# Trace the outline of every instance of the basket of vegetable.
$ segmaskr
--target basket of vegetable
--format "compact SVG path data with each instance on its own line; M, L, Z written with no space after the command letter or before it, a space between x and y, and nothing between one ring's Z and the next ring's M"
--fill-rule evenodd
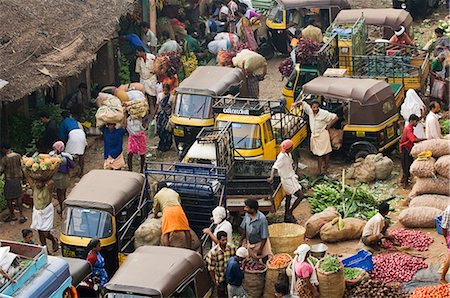
M368 274L363 269L357 268L344 268L344 277L346 286L353 286L360 283L363 280L368 278Z
M245 272L244 277L243 283L242 285L248 294L249 298L256 297L260 298L263 294L265 285L265 277L267 270L267 266L260 261L256 261L252 259L242 265Z
M316 267L317 275L319 283L319 289L320 297L327 298L339 298L343 297L345 290L344 268L342 264L337 257L333 256L326 256L317 263Z
M31 157L23 157L24 170L25 174L29 176L31 179L39 181L46 181L51 180L53 176L57 171L59 167L61 160L59 157L52 157L47 154L35 154Z
M297 224L287 223L277 223L269 226L269 237L271 245L272 251L274 254L283 253L287 253L292 254L300 244L304 243L305 233L305 228Z
M267 269L265 281L264 297L268 297L272 298L275 294L274 289L274 285L277 281L280 273L286 273L286 270L292 260L292 258L289 254L285 253L279 253L281 254L276 254L267 261Z
M377 281L369 279L370 280L363 281L357 285L346 291L344 297L349 298L362 298L360 297L369 298L376 298L380 297L393 298L404 298L409 297L402 292L402 285L399 283L390 283ZM428 296L416 296L419 297L430 297Z
M418 288L416 288L411 295L410 298L417 298L434 297L441 298L450 297L450 284L442 284L440 285L429 286Z

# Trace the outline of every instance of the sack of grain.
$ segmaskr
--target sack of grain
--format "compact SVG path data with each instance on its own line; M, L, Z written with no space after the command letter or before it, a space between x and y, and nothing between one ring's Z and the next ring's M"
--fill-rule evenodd
M321 298L340 298L344 297L345 288L344 267L341 262L341 268L336 272L325 272L320 269L320 260L316 266L317 277L319 282L319 293Z
M321 240L328 242L337 242L341 241L357 239L361 238L361 237L366 221L356 218L343 218L344 226L340 231L338 223L339 218L335 218L330 222L324 225L320 230L320 236Z
M366 182L371 182L375 180L376 178L376 168L375 164L371 159L367 160L365 159L364 161L355 166L353 166L355 170L354 171L353 177L358 181L368 183Z
M328 129L330 137L332 147L334 150L338 150L341 148L342 144L344 131L332 128Z
M245 49L240 52L234 57L232 58L233 64L236 67L247 70L248 72L256 74L261 74L259 73L266 65L267 67L267 62L263 56L257 53L247 49Z
M450 178L450 155L446 155L439 158L434 165L434 167L437 173L442 176L448 178Z
M376 179L379 180L385 180L389 178L392 172L394 165L393 161L388 157L384 156L379 160L375 162L375 167Z
M435 172L435 168L434 168L436 160L435 158L432 157L426 160L415 159L410 168L410 173L415 176L421 178L426 178L433 177L433 176Z
M441 195L425 194L426 195L421 195L414 198L413 198L409 204L409 207L431 207L436 208L441 210L445 210L450 203L450 197Z
M127 93L127 92L124 91L117 88L115 88L114 93L115 96L119 98L122 103L128 102L130 99Z
M265 268L261 270L252 270L244 269L244 277L242 285L244 289L245 289L247 293L249 298L261 298L263 294L265 285L265 279L267 268L264 264L260 264Z
M162 223L162 218L149 218L141 224L135 232L135 248L146 245L155 246L159 246L162 233L161 231Z
M322 227L322 226L331 221L337 217L339 217L339 214L334 207L329 207L319 213L317 213L311 216L307 221L305 225L306 230L305 237L309 238L313 238L316 237Z
M431 228L435 226L435 220L434 222L435 217L439 216L443 211L439 209L431 207L425 207L410 207L402 211L399 216L399 222L404 226L408 228Z
M449 182L448 178L443 177L438 175L437 178L418 178L415 183L409 195L412 198L424 194L439 194L443 195L450 196L450 191Z
M96 118L96 126L99 127L105 124L112 123L117 123L121 122L124 116L124 113L122 105L108 105L110 106L103 105L98 109L95 116Z
M121 103L120 99L113 95L108 93L102 92L100 92L97 97L96 102L96 103L98 107L105 106L114 106L121 105Z
M431 140L426 140L415 144L411 151L411 155L415 158L422 152L431 151L434 158L438 158L445 155L450 155L450 142L449 140L439 139L433 139Z
M185 235L183 231L178 231L176 232L172 232L169 237L169 242L171 247L186 248L187 248ZM198 237L195 233L194 231L190 230L191 238L191 249L193 250L197 250L200 246L201 245L200 241ZM162 236L161 238L161 246L162 244Z
M125 93L128 95L130 101L139 100L143 99L146 100L146 98L144 94L144 92L142 92L139 90L131 90Z

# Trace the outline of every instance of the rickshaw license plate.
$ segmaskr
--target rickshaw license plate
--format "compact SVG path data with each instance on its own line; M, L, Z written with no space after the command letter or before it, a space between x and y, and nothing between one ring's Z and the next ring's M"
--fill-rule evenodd
M75 258L76 257L75 252L76 251L72 251L67 249L63 249L62 252L63 256L66 257L71 257Z
M395 132L394 127L392 126L390 127L388 127L387 130L387 135L388 139L392 138L394 136Z
M183 137L184 135L184 130L182 129L174 128L173 133L175 136Z

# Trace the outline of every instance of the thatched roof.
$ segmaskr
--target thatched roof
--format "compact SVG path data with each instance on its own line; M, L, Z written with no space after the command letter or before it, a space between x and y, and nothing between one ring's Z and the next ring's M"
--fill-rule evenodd
M133 0L30 0L26 1L8 0L1 0L0 5L0 18L1 22L0 31L0 79L8 81L7 85L0 89L0 101L12 101L21 98L43 86L51 86L60 79L80 73L96 57L96 53L105 42L112 37L117 28L120 16L128 12L133 7Z

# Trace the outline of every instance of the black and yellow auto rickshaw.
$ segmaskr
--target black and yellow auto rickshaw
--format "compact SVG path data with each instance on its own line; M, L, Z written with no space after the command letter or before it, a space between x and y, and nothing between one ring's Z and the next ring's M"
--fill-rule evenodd
M203 127L214 126L214 116L212 111L213 97L229 95L236 95L240 93L240 89L244 80L244 73L238 68L233 68L218 66L200 66L189 77L184 80L175 91L176 99L175 108L170 120L174 123L173 133L174 137L181 158L194 142L197 135Z
M350 9L350 5L347 0L276 0L273 5L266 20L266 24L269 30L268 34L275 48L280 52L284 54L288 54L288 46L289 42L287 30L292 22L295 13L300 13L301 17L298 26L302 27L306 27L310 18L314 18L323 31L332 23L339 11L343 9Z
M400 137L399 127L398 123L399 117L393 94L393 90L389 84L383 81L371 79L337 78L327 77L318 77L304 85L302 93L298 99L309 100L317 99L321 104L321 108L334 112L339 116L339 120L334 127L343 130L343 140L340 150L348 156L354 159L379 152L388 152L395 149Z
M135 231L146 218L150 210L150 204L144 182L144 176L134 172L99 170L92 170L82 178L72 190L64 203L64 220L60 238L63 257L87 258L87 246L91 239L99 237L102 247L102 254L105 259L107 272L111 277L119 265L119 254L134 251L133 235Z

